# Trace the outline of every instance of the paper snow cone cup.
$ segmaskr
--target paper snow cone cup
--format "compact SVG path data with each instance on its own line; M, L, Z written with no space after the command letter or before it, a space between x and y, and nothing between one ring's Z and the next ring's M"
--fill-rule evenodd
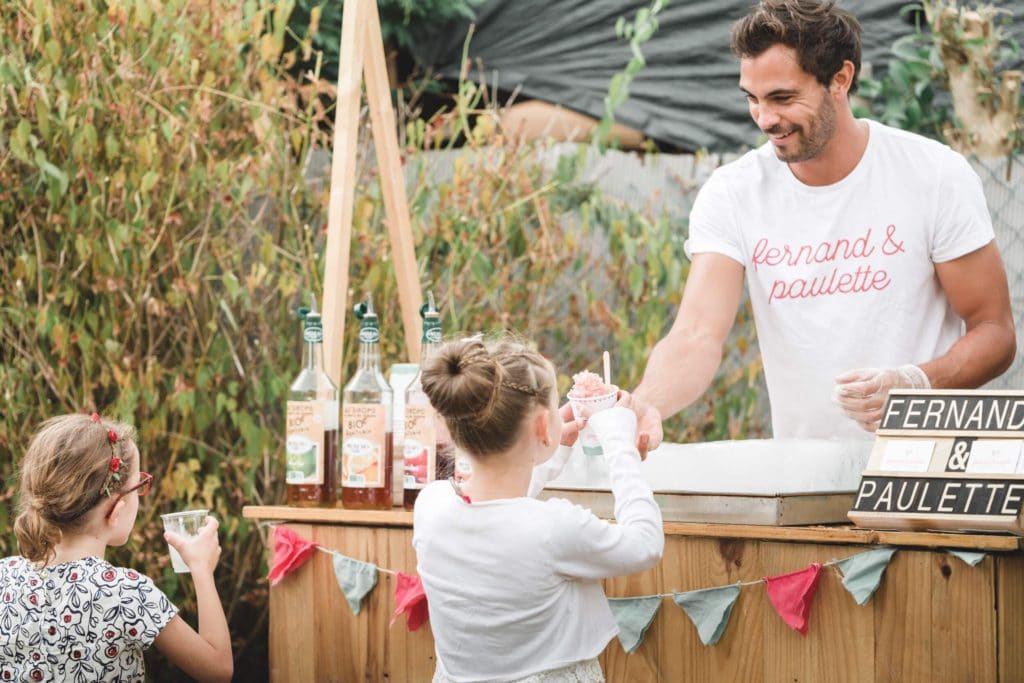
M575 419L588 418L600 411L614 406L617 401L618 387L611 384L612 390L608 393L598 397L576 398L571 393L567 394ZM595 434L587 425L581 430L579 438L582 450L587 455L602 455L603 451Z

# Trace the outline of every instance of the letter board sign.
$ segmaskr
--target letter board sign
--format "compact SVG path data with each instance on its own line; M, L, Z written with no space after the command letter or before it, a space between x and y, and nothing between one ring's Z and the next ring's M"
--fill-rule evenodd
M1021 512L1024 502L1024 392L973 390L893 390L888 397L871 455L848 517L859 526L880 529L1000 531L1024 535Z

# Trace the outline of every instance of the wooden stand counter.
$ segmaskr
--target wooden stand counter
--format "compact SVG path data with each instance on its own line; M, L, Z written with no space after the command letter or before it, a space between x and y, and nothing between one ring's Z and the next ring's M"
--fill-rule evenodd
M705 648L685 613L667 597L639 648L628 656L614 639L600 658L609 683L682 682L896 682L1007 683L1024 680L1024 556L1018 536L871 531L846 527L774 527L685 523L665 523L666 544L663 562L646 572L605 582L608 597L633 597L720 586L799 570L812 563L844 558L878 545L899 546L873 598L864 606L857 605L832 567L824 568L812 609L806 637L790 629L773 610L763 585L744 586L720 643ZM353 615L336 582L330 556L320 553L270 591L270 668L272 681L429 682L435 668L430 624L411 634L400 621L389 629L393 606L394 578L382 572L359 615ZM411 543L412 514L401 510L377 512L256 506L244 509L246 519L284 522L297 534L338 552L386 568L415 574L416 562ZM989 554L975 568L946 553L945 549L982 551Z

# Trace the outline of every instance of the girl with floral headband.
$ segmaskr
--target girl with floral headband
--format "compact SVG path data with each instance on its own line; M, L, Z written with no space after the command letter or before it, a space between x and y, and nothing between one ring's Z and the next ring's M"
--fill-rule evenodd
M121 546L128 541L138 512L139 498L149 492L154 477L139 470L140 461L131 426L103 419L96 415L64 415L45 421L34 436L20 465L20 501L14 528L21 555L0 559L0 681L144 681L143 651L155 643L171 662L199 681L230 681L233 671L231 639L212 575L220 554L216 521L210 517L199 535L191 539L167 532L165 537L189 566L196 589L200 627L197 634L149 578L131 569L111 565L103 559L106 546Z
M452 480L434 482L422 490L415 504L413 541L436 646L435 683L494 681L522 683L595 683L605 680L597 658L618 631L600 580L641 571L660 561L664 543L661 513L640 470L640 456L636 447L637 419L630 394L621 391L617 405L589 417L589 426L597 435L609 467L617 524L611 524L564 499L537 500L537 494L565 465L581 424L573 419L568 404L559 411L554 369L548 360L518 342L471 339L445 344L423 363L422 383L431 403L444 419L456 447L471 460L472 477L461 485Z

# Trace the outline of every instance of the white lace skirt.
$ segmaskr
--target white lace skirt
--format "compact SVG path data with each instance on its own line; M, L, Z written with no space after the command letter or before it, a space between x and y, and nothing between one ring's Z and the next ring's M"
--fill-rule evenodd
M507 683L605 683L605 679L597 658L583 661L564 667L553 669L510 681ZM431 683L453 683L448 677L436 670Z

